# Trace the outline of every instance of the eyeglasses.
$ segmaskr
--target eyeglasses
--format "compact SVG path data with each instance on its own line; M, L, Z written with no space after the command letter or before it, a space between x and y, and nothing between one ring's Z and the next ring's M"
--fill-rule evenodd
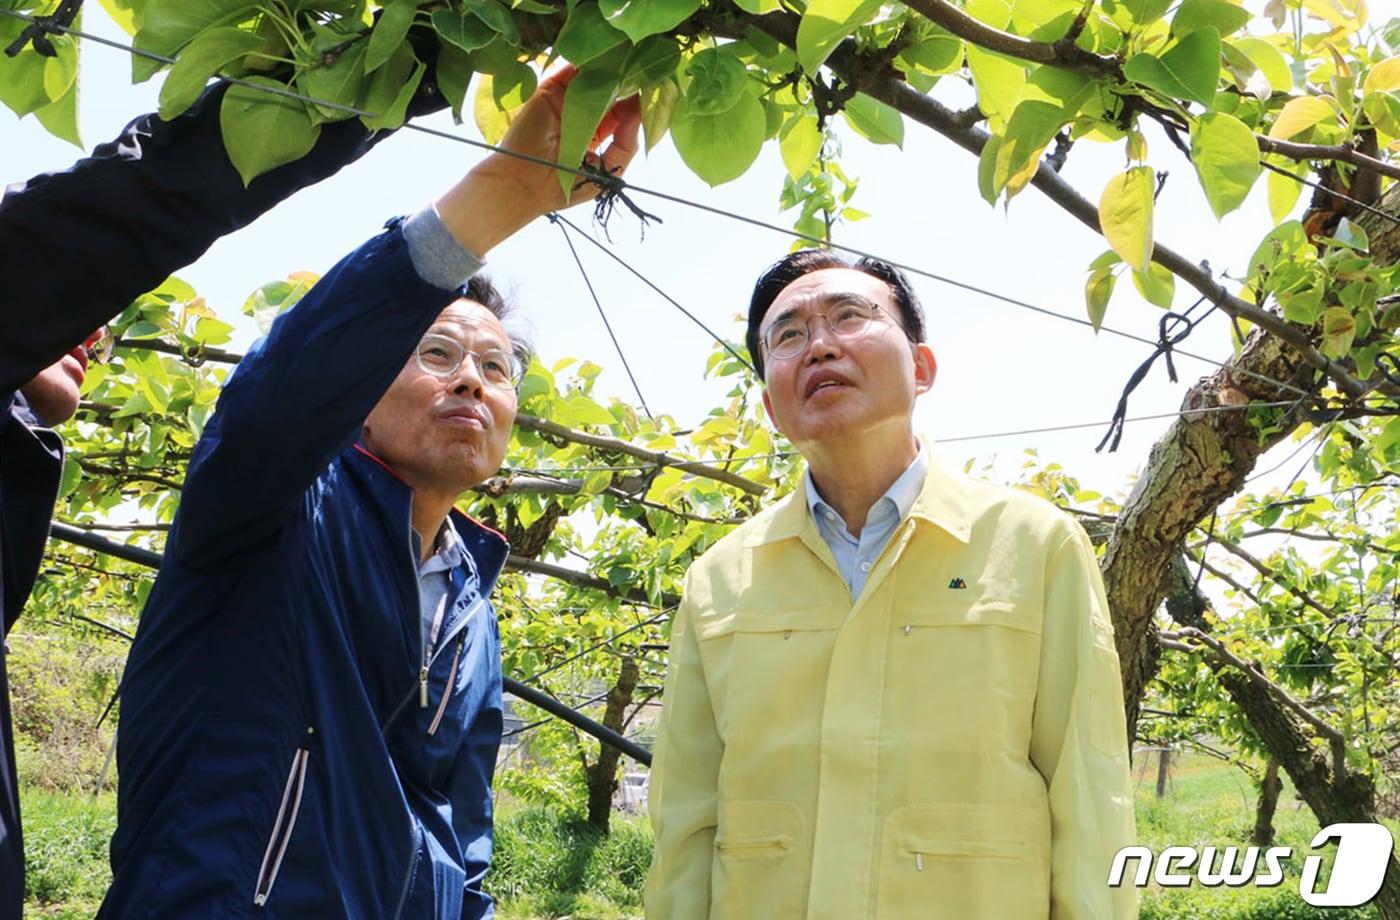
M516 356L499 348L490 348L480 352L469 350L452 337L430 333L421 340L416 351L416 361L419 368L430 375L441 377L449 377L456 373L470 354L481 380L487 385L499 389L514 389L523 377L524 367Z
M837 336L844 339L855 339L864 334L882 308L877 304L861 299L844 299L806 318L789 317L774 323L763 335L763 344L770 357L777 359L785 359L797 356L805 350L811 337L811 322L819 316L824 319L829 329ZM891 318L892 322L908 335L903 326Z
M115 342L115 337L108 326L104 325L90 335L83 341L83 347L89 364L106 362L111 356Z

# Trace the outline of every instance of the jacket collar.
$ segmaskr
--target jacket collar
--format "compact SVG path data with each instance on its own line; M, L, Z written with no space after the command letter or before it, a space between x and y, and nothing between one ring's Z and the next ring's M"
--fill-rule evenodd
M910 510L909 517L925 521L943 530L964 544L970 542L972 526L976 511L969 489L970 481L953 467L934 447L934 442L926 435L918 436L929 458L928 470L922 487ZM810 536L816 537L818 532L803 490L798 489L779 500L766 514L755 520L753 530L743 541L745 546L755 546L801 536L810 531Z
M502 571L509 556L510 546L504 535L454 508L450 513L450 518L457 533L476 565L480 581L480 590L483 595L489 594ZM357 441L345 455L356 468L360 469L374 486L382 501L388 500L383 509L394 518L405 516L411 508L411 489L388 463ZM404 532L408 534L411 524L404 520Z

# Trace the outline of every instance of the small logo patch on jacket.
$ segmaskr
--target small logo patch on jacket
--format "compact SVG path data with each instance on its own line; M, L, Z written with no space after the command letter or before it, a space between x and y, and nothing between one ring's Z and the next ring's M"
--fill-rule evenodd
M948 586L951 589L967 589L967 582L961 577L955 577L950 582Z

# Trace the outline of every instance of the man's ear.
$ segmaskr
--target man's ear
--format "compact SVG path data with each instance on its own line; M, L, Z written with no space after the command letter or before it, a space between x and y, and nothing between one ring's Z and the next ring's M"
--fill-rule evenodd
M781 432L781 428L774 414L770 397L765 385L762 392L762 402L767 416L770 423L775 430Z
M913 354L915 369L916 394L922 395L932 388L937 372L937 359L928 343L920 342L913 345Z

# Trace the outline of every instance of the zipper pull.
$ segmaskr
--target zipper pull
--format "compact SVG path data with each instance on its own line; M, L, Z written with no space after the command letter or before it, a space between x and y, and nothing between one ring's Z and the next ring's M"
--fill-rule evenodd
M420 670L419 679L419 692L420 708L428 708L428 680L429 670L427 666L423 666Z
M922 872L924 867L923 862L923 854L916 851L915 856L916 870Z

